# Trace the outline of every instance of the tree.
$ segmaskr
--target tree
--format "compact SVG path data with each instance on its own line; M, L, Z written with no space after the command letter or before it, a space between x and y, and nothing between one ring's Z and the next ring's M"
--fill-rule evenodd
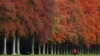
M92 0L48 0L50 1L44 0L24 0L26 1L21 0L5 1L1 0L0 3L0 32L1 32L5 35L4 42L5 47L6 45L7 38L11 38L9 36L13 37L13 52L15 55L15 42L17 37L17 46L21 45L19 43L20 38L23 37L27 38L29 36L33 36L35 32L37 36L35 37L33 37L33 44L34 42L34 38L36 38L40 44L41 45L43 45L49 41L52 41L54 43L62 43L66 41L68 41L76 45L84 44L88 49L91 45L98 44L100 44L100 40L99 42L100 36L100 26L99 21L100 15L99 17L100 11L100 1L98 0L90 1ZM21 48L17 47L17 53L20 53L19 50ZM78 43L81 41L83 41L82 43ZM99 40L96 42L97 38ZM6 47L5 49L5 54L6 52ZM79 39L81 38L82 40Z

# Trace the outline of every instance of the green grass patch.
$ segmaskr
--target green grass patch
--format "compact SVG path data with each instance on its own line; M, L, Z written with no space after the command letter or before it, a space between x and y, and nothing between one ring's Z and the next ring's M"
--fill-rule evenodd
M75 56L73 55L72 54L60 55L42 55L44 54L40 55L36 55L30 54L32 55L0 55L0 56ZM98 53L98 55L96 54L77 54L79 55L75 55L76 56L100 56Z

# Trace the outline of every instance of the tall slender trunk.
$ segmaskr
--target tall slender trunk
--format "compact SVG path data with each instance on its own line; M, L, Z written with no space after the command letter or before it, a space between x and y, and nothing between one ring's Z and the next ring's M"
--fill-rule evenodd
M59 43L58 50L58 54L62 54L62 48L60 44Z
M99 48L97 44L97 52L96 50L97 54L99 54Z
M63 45L61 45L61 54L63 54Z
M100 54L99 49L100 51L100 46L98 44L97 47L97 54Z
M56 45L54 43L54 54L56 54Z
M17 54L20 54L20 37L18 37L17 42Z
M66 45L66 54L68 54L68 42Z
M57 50L57 54L60 54L60 45L58 44Z
M84 46L82 44L82 54L84 54Z
M15 47L16 43L16 38L14 38L13 41L13 54L16 55L16 45Z
M34 54L34 39L33 37L32 44L32 54Z
M84 51L86 55L87 52L86 48L86 46Z
M95 54L97 54L97 46L95 46Z
M81 45L81 54L83 54L83 45Z
M52 43L51 46L51 54L53 54L53 48L54 48Z
M39 54L41 54L41 47L39 43Z
M45 43L43 46L43 54L45 54Z
M96 55L98 52L98 34L96 37Z
M66 44L64 44L64 54L66 54Z
M60 45L57 44L56 50L56 54L58 54L58 50L59 52L58 47Z
M88 47L87 52L88 55L90 52Z
M7 38L5 36L4 41L4 54L7 54L7 49L6 51L7 44L6 46L7 42Z
M49 54L48 47L48 43L47 46L47 56Z
M69 49L68 53L71 54L71 48L70 43L68 47Z
M61 47L61 54L63 54L63 45L61 45L60 49Z
M80 45L80 54L82 54L82 49Z

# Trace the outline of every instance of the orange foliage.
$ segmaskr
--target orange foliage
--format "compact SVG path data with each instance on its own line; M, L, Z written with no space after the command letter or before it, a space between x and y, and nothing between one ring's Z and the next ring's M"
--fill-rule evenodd
M23 36L26 37L34 34L35 33L37 34L37 38L39 41L39 42L43 44L44 43L48 41L48 40L52 41L53 40L59 43L61 43L65 41L65 40L69 40L72 43L77 44L75 45L79 44L80 41L82 41L84 42L80 44L84 44L88 47L94 44L100 44L100 23L99 25L100 17L100 0L92 0L94 1L88 0L23 0L11 0L7 1L3 0L0 0L0 32L4 33L5 37L10 37L8 36L16 37L16 34L23 37ZM83 40L79 40L80 37Z
M96 41L98 37L99 40L99 34L100 36L99 31L100 33L99 28L99 21L98 23L99 18L99 14L97 10L100 5L99 0L89 1L91 0L77 0L79 1L73 0L56 0L56 5L57 3L56 8L57 6L56 12L58 12L57 16L58 15L62 16L63 20L62 18L63 21L61 23L61 19L59 25L64 26L62 27L65 27L60 30L65 29L66 29L65 31L66 39L67 37L69 41L70 39L70 43L71 42L75 44L79 44L77 43L80 42L79 38L82 38L83 40L83 44L84 44L88 47L92 45L93 44L99 43L97 42L100 40ZM59 37L54 38L57 39L58 42L61 42L62 39L65 39L65 38L63 38L63 34L61 38L61 36ZM59 30L58 34L60 32ZM64 23L65 21L66 23ZM62 34L61 32L60 34ZM67 22L66 21L67 19Z
M46 7L48 6L52 3L51 1L49 2L42 0L24 0L26 1L20 0L16 0L8 1L0 0L0 12L1 10L0 15L1 15L0 22L0 30L1 30L0 32L4 32L4 34L7 38L8 37L11 35L13 37L17 36L16 35L16 34L21 37L27 37L34 34L34 32L36 32L38 36L37 39L38 37L39 42L43 42L44 44L45 40L47 40L50 30L51 20L52 22L52 16L49 15L53 15L52 9L48 10L50 9ZM46 2L47 4L43 4ZM53 6L52 4L51 8Z

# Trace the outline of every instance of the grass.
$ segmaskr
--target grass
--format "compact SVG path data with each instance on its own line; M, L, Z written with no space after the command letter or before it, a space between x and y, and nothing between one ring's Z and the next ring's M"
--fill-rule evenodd
M60 55L42 55L44 54L40 55L36 55L30 54L32 55L0 55L0 56L75 56L73 55L72 54ZM94 54L77 54L79 55L75 55L76 56L100 56L100 55Z

